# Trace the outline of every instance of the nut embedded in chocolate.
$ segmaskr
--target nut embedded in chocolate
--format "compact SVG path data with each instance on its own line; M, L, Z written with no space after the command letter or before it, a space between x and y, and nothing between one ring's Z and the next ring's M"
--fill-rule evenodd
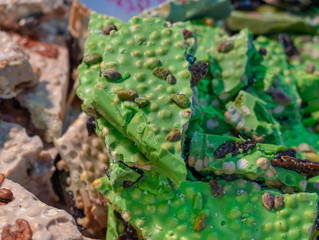
M275 167L281 167L289 170L293 170L303 175L309 176L313 176L318 175L319 171L319 163L317 162L312 162L308 160L304 160L286 155L287 156L281 156L280 158L276 158L271 161L271 164Z
M12 194L11 190L4 188L0 188L0 204L1 202L3 203L7 203L11 201L13 197L13 192Z
M88 120L86 122L86 126L88 133L89 136L92 136L96 134L96 126L95 119L91 116L89 116Z
M192 31L191 33L188 29L184 28L182 31L183 35L185 40L191 37L192 37L193 33L192 35Z
M173 128L167 135L165 139L167 141L173 142L177 141L181 138L181 134L179 130L177 128Z
M208 65L207 63L203 61L198 61L200 62L191 65L189 69L191 73L191 80L190 78L191 85L192 87L197 86L200 81L204 78L208 71Z
M265 208L269 211L273 208L274 204L274 197L269 193L267 192L263 194L262 199L263 204Z
M5 178L5 175L2 173L0 173L0 186L1 186Z
M274 156L274 158L280 158L281 156L285 156L296 157L296 153L297 154L295 150L290 148L287 149L283 151L278 151Z
M209 183L212 194L215 198L222 198L224 195L223 188L219 183L217 180L210 180Z
M15 223L15 225L11 226L12 225L8 225L3 228L1 236L1 240L32 240L32 231L29 224L26 220L22 219L17 219Z
M237 152L237 145L235 141L226 141L226 142L220 145L214 152L214 156L217 158L224 158L227 154L232 153L232 155L236 154Z
M112 24L108 25L104 27L103 26L102 33L105 35L109 35L112 30L117 31L117 29L116 25Z
M276 195L274 199L274 209L277 210L281 210L283 208L284 202L284 197L281 195Z

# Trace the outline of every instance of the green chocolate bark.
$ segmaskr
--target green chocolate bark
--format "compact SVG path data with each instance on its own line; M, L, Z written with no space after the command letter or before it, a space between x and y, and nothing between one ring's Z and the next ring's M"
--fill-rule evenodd
M277 144L281 144L280 131L280 126L273 118L268 112L266 108L266 103L259 98L252 95L244 91L240 91L235 100L228 102L226 106L227 112L225 113L226 119L242 136L246 136L259 142L273 143Z
M291 186L297 190L304 191L306 186L306 177L294 171L272 166L271 161L277 152L286 150L286 147L268 144L254 143L251 141L246 141L233 137L225 135L220 136L201 133L195 133L192 139L188 160L188 165L197 171L206 174L211 172L217 175L234 175L238 177L256 180L265 181L267 185L274 187Z
M258 184L241 180L230 182L213 180L209 182L194 182L186 181L182 183L179 189L174 190L172 195L168 198L163 198L159 194L146 191L135 185L123 191L115 192L110 186L108 178L105 177L94 182L96 186L103 195L107 194L110 201L119 211L124 220L136 228L140 239L232 239L309 239L317 213L317 204L318 198L317 194L301 193L288 195L272 190L261 190Z
M312 34L316 33L317 27L315 21L309 16L301 16L296 14L288 13L290 12L273 11L249 12L236 10L231 12L231 16L227 20L227 25L230 30L235 31L240 30L244 28L248 28L255 34L265 34L283 32L288 32Z
M296 87L296 80L290 72L288 67L287 60L283 47L276 41L260 35L254 42L257 48L263 55L263 60L262 64L265 66L264 82L263 88L253 87L249 89L252 94L262 99L267 103L266 107L273 117L282 123L280 127L285 128L291 123L300 122L301 118L300 111L301 100ZM284 119L287 123L283 122Z
M220 100L225 101L229 100L238 93L238 91L247 86L253 82L259 83L263 76L263 67L261 64L262 58L257 52L253 43L252 35L247 28L239 33L227 39L225 38L216 42L214 48L210 53L210 69L213 77L212 84L214 94L217 95Z
M107 42L107 36L109 33L105 30L112 26L116 26L116 28L120 28L123 23L118 19L93 12L92 11L90 15L89 30L89 34L88 38L85 43L85 47L84 58L83 62L79 65L78 69L79 73L79 86L77 90L77 94L86 106L87 99L91 96L92 92L95 82L99 75L100 67L100 63L102 62L102 58L104 51L105 46Z
M141 16L146 17L158 17L172 22L183 21L203 17L203 16L207 17L211 17L215 19L223 19L227 17L230 13L232 8L230 0L200 0L202 1L190 0L183 1L175 0L167 1L160 5L151 9L148 9L142 12Z
M142 152L163 174L168 176L173 182L179 184L185 179L186 173L185 165L181 155L181 144L184 125L188 122L191 112L190 108L192 96L190 85L190 74L188 70L189 64L185 59L184 54L186 50L184 46L184 38L180 29L174 27L168 28L163 20L158 19L134 17L116 32L111 32L105 51L102 74L104 77L99 78L95 85L91 101L92 106L111 124L120 132L134 142ZM141 107L136 103L137 98L147 100L147 105ZM114 71L120 74L120 78L114 79L109 74Z

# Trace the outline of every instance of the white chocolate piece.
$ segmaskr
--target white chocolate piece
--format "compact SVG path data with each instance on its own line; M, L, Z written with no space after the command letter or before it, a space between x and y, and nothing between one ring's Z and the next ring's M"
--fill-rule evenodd
M20 93L26 88L34 86L38 81L37 77L32 70L31 66L28 60L29 58L25 51L12 40L7 33L0 31L0 98L8 99L15 97Z
M31 193L18 184L6 178L0 187L8 189L13 193L13 200L5 205L0 205L0 236L4 227L8 225L14 225L17 219L23 219L27 221L32 231L32 240L78 240L87 239L82 236L78 229L74 220L71 215L64 211L47 205L39 200Z
M39 82L37 86L24 92L17 97L18 100L22 106L28 109L31 114L32 121L35 127L44 131L44 139L48 142L53 142L55 138L60 137L62 126L62 121L60 118L60 114L64 109L66 102L66 98L68 86L69 74L69 67L68 50L64 47L59 46L52 44L45 44L32 41L32 44L28 44L29 40L15 35L15 40L24 46L24 50L30 55L30 62L33 68L39 70ZM51 55L47 53L52 53Z
M17 124L4 122L0 119L0 172L4 173L7 178L20 184L37 196L43 201L47 203L52 203L58 200L52 187L50 180L55 169L53 165L54 159L54 154L50 154L51 151L43 150L43 144L41 140L38 136L29 137L26 132L26 130Z
M103 145L98 137L94 136L89 136L86 127L86 122L88 118L84 113L81 113L79 117L69 128L63 136L55 141L55 144L59 152L61 157L66 163L70 172L71 183L69 189L73 192L77 208L84 210L85 217L81 219L78 219L78 223L93 232L105 228L107 221L107 210L103 203L99 198L98 192L93 186L93 181L105 175L105 167L107 167L109 161L106 148Z
M0 0L0 26L11 29L19 29L19 20L26 17L33 15L47 14L60 7L63 5L63 0Z

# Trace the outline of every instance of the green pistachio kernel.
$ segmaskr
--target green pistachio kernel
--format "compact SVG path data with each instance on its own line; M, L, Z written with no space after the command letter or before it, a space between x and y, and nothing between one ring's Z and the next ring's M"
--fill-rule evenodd
M202 231L205 228L206 224L206 215L202 213L199 213L195 219L194 223L193 224L193 229L198 232Z
M85 63L89 65L94 64L102 60L102 58L101 54L96 53L93 53L86 55L83 60Z
M137 104L138 108L142 108L150 103L151 102L147 99L143 97L138 97L134 99L134 102Z
M163 80L166 80L168 84L172 85L176 84L176 79L173 74L172 74L168 68L160 67L155 67L152 72L153 75Z
M171 99L178 105L183 108L187 108L190 107L190 100L183 94L177 94L173 93L172 95L171 93Z
M94 118L98 118L102 116L96 111L95 110L93 107L94 106L87 105L89 106L85 106L85 110L88 114Z
M124 101L127 100L133 100L138 97L138 92L137 94L136 90L131 89L129 90L125 90L119 91L118 90L117 95L119 99Z
M173 142L177 141L181 138L181 134L179 130L177 128L173 128L167 135L165 139L167 141Z
M218 44L217 49L218 52L222 52L224 53L228 52L234 48L234 43L232 41L228 40L229 41L225 41Z
M121 74L115 69L114 68L110 68L110 69L105 70L103 74L103 75L107 80L112 81L116 81L120 79L121 78Z

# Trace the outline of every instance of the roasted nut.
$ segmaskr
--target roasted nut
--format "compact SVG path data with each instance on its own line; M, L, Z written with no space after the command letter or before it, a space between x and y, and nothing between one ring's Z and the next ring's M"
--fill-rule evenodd
M115 69L113 68L112 68L105 70L103 73L103 75L107 80L112 81L116 81L120 79L121 78L121 74Z
M167 141L173 142L177 141L181 138L181 134L179 130L177 128L173 128L167 135L165 139Z
M11 226L12 225L8 225L3 228L1 236L1 240L32 240L32 231L29 224L26 220L22 219L17 219L15 223L15 225Z
M2 202L7 203L11 201L13 197L13 192L12 194L11 190L5 188L1 188L0 191L0 202Z
M216 198L222 198L224 195L223 188L219 183L217 180L210 180L209 182L211 191L213 196Z
M168 84L172 85L176 84L176 79L171 72L170 72L168 68L166 68L159 66L160 67L156 67L152 70L152 74L157 77L163 80L166 80Z
M206 215L203 213L199 213L195 219L193 225L193 229L198 232L202 231L205 228L206 224Z
M5 175L2 173L0 173L0 186L1 186L5 178Z
M191 37L192 37L193 33L192 35L192 31L191 33L188 29L184 28L182 31L183 35L185 40Z
M287 94L280 90L276 90L272 93L272 97L274 101L278 103L283 105L287 105L291 104L291 100L289 96Z
M102 116L96 111L95 110L93 106L89 105L87 105L86 107L85 105L85 110L88 114L94 118L98 118Z
M315 65L313 64L309 64L311 65L306 66L306 72L309 73L313 73L315 70Z
M274 204L274 197L269 193L267 192L263 194L262 199L263 204L268 211L269 211L273 208Z
M143 97L138 97L134 99L134 102L137 104L138 108L142 108L150 103L151 102L147 99Z
M234 48L234 43L232 41L228 40L229 41L225 41L218 44L217 49L218 52L222 52L224 53L228 52Z
M137 94L136 90L131 89L129 90L125 90L119 91L118 90L117 95L120 100L126 101L133 100L138 97L138 92Z
M103 28L102 33L106 35L109 35L112 30L117 31L117 27L113 24L109 24L111 25L108 25L104 27Z
M177 94L173 93L172 95L171 93L171 99L178 105L183 108L186 108L190 107L191 104L189 99L183 94Z
M203 61L198 61L200 62L191 65L189 69L191 73L191 77L190 82L192 87L197 86L200 81L204 78L208 71L208 65L207 63Z
M89 116L88 120L86 122L86 126L88 133L89 136L92 136L96 134L96 126L95 119L91 116Z
M267 50L265 48L261 48L260 47L259 52L262 56L266 56L267 54Z
M220 145L214 152L214 156L217 158L224 158L227 154L232 153L232 156L235 156L237 153L237 145L235 141L226 141L226 142Z
M281 210L283 208L284 202L284 197L281 195L276 195L274 199L274 209L277 210Z
M96 53L92 53L87 55L86 55L83 60L84 62L85 63L89 65L94 64L102 60L102 58L101 54Z

